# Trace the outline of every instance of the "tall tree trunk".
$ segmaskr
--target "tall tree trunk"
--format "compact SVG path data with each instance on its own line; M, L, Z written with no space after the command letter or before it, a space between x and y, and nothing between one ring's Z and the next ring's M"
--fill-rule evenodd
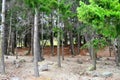
M64 60L64 49L63 38L63 33L62 35L62 60Z
M64 32L64 45L67 46L68 44L68 37L66 29Z
M81 43L80 38L80 32L79 34L78 32L77 37L78 43L77 41L78 45L78 54L80 54L80 41Z
M111 37L108 42L109 44L109 52L110 56L109 54L110 58L112 56L111 52L112 54L113 45L112 44Z
M43 19L44 13L42 11L42 15L41 28L41 40L42 38L41 42L42 40L41 49L41 57L42 57L44 53L43 52L44 41L43 38L43 25L44 27Z
M4 28L5 30L5 8L6 0L2 0L2 15L1 13L2 18L2 22L1 25L2 23L1 30L1 68L2 72L1 70L2 74L5 74L5 69L4 56L5 52L4 47L5 33Z
M87 27L89 28L85 28L90 32L86 32L85 36L84 34L85 40L86 42L90 42L90 41L92 38L91 32L88 30L91 28ZM91 59L92 59L92 55L91 50L92 46L90 45L88 48L89 54Z
M26 54L27 55L29 55L31 51L31 43L30 43L28 51Z
M31 52L33 56L34 54L34 48L33 50L34 47L34 43L33 45L34 39L34 28L32 26L31 33Z
M75 56L74 48L73 35L72 31L71 30L69 34L70 38L70 47L72 56Z
M51 18L49 22L51 32L50 30L50 41L51 51L51 55L54 56L54 44L53 37L54 39L54 34L52 30L53 26L53 22L52 21L53 15L51 14L50 16Z
M4 47L5 55L7 55L8 42L8 36L9 32L8 34L8 28L6 24L4 30L5 31L4 42Z
M18 34L16 30L16 47L15 51L16 59L18 59L18 48L17 43L18 39L17 38Z
M64 24L65 28L64 26L64 45L67 46L68 44L68 37L67 32L68 34L67 28L66 28L68 24L67 25L67 21L65 21Z
M53 40L54 36L53 31L51 31L50 35L51 33L50 38L51 51L51 55L54 56L54 41Z
M15 39L16 36L14 30L11 35L11 51L12 55L15 54L15 50L16 44L15 46L16 39L15 41L16 37Z
M116 65L119 66L120 60L120 34L117 38L116 43L117 41L116 50Z
M38 55L37 53L38 57L37 55L38 59L38 61L40 61L44 60L42 53L41 55L42 51L42 48L40 42L40 38L38 33L38 42L37 46L38 50Z
M28 47L29 48L27 53L25 54L28 55L29 55L31 51L31 35L33 34L29 33L28 33L26 38L28 38L26 40ZM33 39L33 38L32 37L32 39Z
M34 45L34 71L35 77L39 77L39 73L38 64L38 56L39 52L37 51L39 50L38 47L39 49L38 44L39 44L38 39L38 10L35 8L34 22L34 43L33 41Z
M8 43L7 53L9 56L10 52L11 47L10 46L11 40L12 28L12 14L11 12L10 21L10 26L9 30Z
M93 45L93 43L90 44L91 46L90 50L91 48L90 52L91 50L92 61L94 70L96 70L96 55Z
M118 57L119 59L118 54L118 50L116 50L115 55L116 66L119 66L119 60Z
M60 32L58 30L57 39L57 49L58 61L58 67L61 67L61 63L60 54Z
M119 34L117 43L118 49L118 60L120 64L120 36Z
M27 35L27 33L24 38L24 47L28 47L27 44L27 38L28 40Z
M60 32L58 30L57 35L57 49L58 61L58 67L61 67L61 63L60 50ZM58 27L60 27L59 22L60 24L60 22L59 9L58 7ZM58 0L58 4L60 1L61 0Z

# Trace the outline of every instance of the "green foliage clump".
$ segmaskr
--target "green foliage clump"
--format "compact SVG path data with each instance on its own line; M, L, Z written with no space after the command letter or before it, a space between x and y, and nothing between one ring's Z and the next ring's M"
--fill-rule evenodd
M51 11L51 9L55 8L58 4L57 5L57 0L24 0L25 2L28 6L29 7L34 11L35 7L36 8L40 11L47 12L45 13L50 13Z
M118 0L89 0L89 4L84 3L86 2L80 1L80 7L77 8L77 14L79 21L80 21L86 24L94 29L94 31L98 32L97 33L102 35L107 38L111 38L114 39L120 35L120 25L119 27L120 23L120 1ZM104 46L108 44L106 44L106 39L95 39L94 38L93 43L95 47L95 48L99 48Z
M84 2L80 1L80 7L77 8L78 18L79 20L91 26L96 29L99 29L99 31L105 32L107 33L103 33L103 35L108 36L110 35L107 34L111 33L111 28L107 28L110 27L114 27L117 29L113 29L115 33L120 34L120 32L117 30L120 30L120 27L116 26L120 24L120 4L119 0L90 0L90 4L85 4ZM113 34L113 36L111 35L113 38L114 36ZM109 30L106 30L107 29Z

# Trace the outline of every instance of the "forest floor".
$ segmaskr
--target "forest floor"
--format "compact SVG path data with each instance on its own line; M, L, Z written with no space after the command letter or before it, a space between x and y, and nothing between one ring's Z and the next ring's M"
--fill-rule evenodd
M40 77L35 79L34 74L33 57L31 56L23 56L25 55L22 55L26 53L26 49L18 49L19 55L17 60L15 56L5 56L6 74L7 75L0 75L0 80L120 80L120 67L117 67L115 64L115 60L112 54L112 57L109 57L109 52L108 48L107 48L103 50L99 51L98 56L100 57L97 61L97 70L91 71L90 70L92 62L89 56L87 55L88 53L84 50L81 51L81 55L78 55L73 57L68 53L70 53L68 49L68 51L66 51L65 60L61 60L61 66L63 67L59 68L57 66L57 57L56 55L52 57L52 56L48 54L50 54L50 50L49 48L45 48L44 51L45 55L44 56L45 60L41 62L37 63L39 64L39 67ZM85 55L86 53L86 57Z

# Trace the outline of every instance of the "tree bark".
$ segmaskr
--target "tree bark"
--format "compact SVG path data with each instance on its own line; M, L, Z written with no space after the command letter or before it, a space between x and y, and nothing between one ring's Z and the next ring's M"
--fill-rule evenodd
M90 41L92 38L91 31L89 29L91 28L87 27L89 28L85 28L90 32L86 32L85 36L84 34L85 40L86 42L90 42ZM92 46L91 44L88 48L89 54L91 59L92 59L92 55L91 50Z
M5 32L4 37L4 47L5 55L7 55L8 42L8 35L9 37L8 33L9 35L8 31L8 27L5 23L4 32Z
M27 44L27 40L28 42L27 38L28 40L27 35L27 33L24 38L24 47L28 47Z
M51 51L51 55L54 56L54 41L53 43L54 34L52 30L53 26L52 23L53 25L52 21L52 17L53 17L51 13L51 17L50 15L51 19L49 23L51 32L50 33L50 41Z
M34 48L33 50L34 46L33 44L34 40L34 28L32 26L31 33L31 52L33 56L34 54Z
M5 69L4 56L5 52L4 48L5 44L4 46L5 34L5 30L4 32L5 26L5 8L6 0L2 0L2 15L1 13L2 18L2 22L1 25L2 23L1 30L1 71L2 69L1 73L4 74L5 74Z
M16 30L16 47L15 51L16 59L18 59L18 52L17 41L18 39L17 38L18 34Z
M58 67L61 67L61 63L60 54L60 32L58 30L57 39L58 43L57 44L57 49L58 61Z
M80 33L78 33L77 36L78 40L77 38L78 42L77 41L78 44L78 54L80 54L80 41L81 43L80 38Z
M57 49L58 61L58 67L61 67L61 63L60 50L60 32L58 30L57 35ZM58 28L60 28L60 24L59 26L60 20L59 11L59 7L58 9ZM58 4L60 1L61 0L58 0Z
M39 52L38 51L38 43L39 45L38 38L38 10L35 8L34 22L34 71L35 77L39 77L39 73L38 64L38 56Z
M90 52L91 50L92 61L94 69L95 71L96 69L96 55L93 45L93 43L89 44L91 45L91 49Z
M11 12L10 19L10 26L9 30L8 43L7 53L9 56L10 52L11 47L10 46L11 40L12 28L12 14Z
M31 51L31 43L32 39L31 41L31 35L33 34L29 33L25 35L24 44L25 42L26 47L28 47L29 48L27 53L25 54L28 55L29 55ZM32 38L33 40L33 37Z
M118 44L118 48L119 60L119 64L120 62L120 34L118 37L117 46Z
M119 34L117 43L118 49L118 60L120 64L120 36Z
M42 40L41 51L41 57L42 57L44 53L43 52L44 41L43 36L43 25L44 27L43 19L44 13L42 11L42 15L41 28L41 40L42 38L41 42Z
M54 56L54 44L53 39L54 35L52 30L50 34L52 35L50 35L50 39L51 51L51 55Z
M38 45L37 43L38 52L37 50L38 55L37 53L38 61L40 61L44 60L42 53L41 55L42 51L42 48L40 42L40 38L38 33Z
M64 26L64 45L67 46L68 44L68 35L67 34L68 32L66 26L67 28L67 21L65 21L64 24L65 28Z
M13 56L15 54L15 50L16 44L15 46L16 40L15 41L16 37L14 30L11 35L11 52Z
M117 41L116 50L116 65L119 66L120 60L120 34L117 38L116 43Z
M63 38L63 33L62 35L62 60L64 60L64 49Z
M70 38L70 47L72 56L75 56L74 48L73 35L71 34L73 34L71 30L69 34Z

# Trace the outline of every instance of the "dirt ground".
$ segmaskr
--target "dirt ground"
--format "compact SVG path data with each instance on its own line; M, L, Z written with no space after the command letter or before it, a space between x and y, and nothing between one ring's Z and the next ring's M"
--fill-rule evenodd
M17 60L15 56L5 56L6 71L6 75L0 75L0 80L120 80L120 68L115 65L114 55L112 53L112 57L109 57L109 52L108 48L105 48L105 49L98 52L98 56L101 57L98 61L97 59L97 70L93 71L90 71L89 69L91 66L92 62L86 50L81 50L81 55L76 55L78 56L73 57L70 55L70 51L67 47L63 50L67 50L65 52L65 61L61 60L61 66L63 67L59 68L57 66L57 56L53 56L53 58L50 54L50 47L49 49L48 47L44 49L44 56L45 60L41 62L38 63L39 67L40 76L39 78L35 78L34 75L34 73L33 58L32 56L25 56L23 55L27 52L26 50L28 49L18 49L19 55L18 59ZM103 76L103 75L101 74L105 72L109 72L113 74L112 75L108 77ZM41 68L46 65L48 70L42 71ZM18 62L19 65L15 64ZM55 52L56 54L56 49ZM103 57L104 56L106 57Z

